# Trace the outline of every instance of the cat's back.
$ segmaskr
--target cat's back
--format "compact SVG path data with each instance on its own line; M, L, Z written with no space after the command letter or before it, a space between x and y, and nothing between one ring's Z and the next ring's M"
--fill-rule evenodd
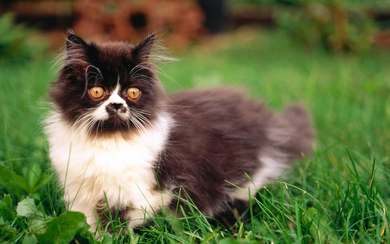
M225 111L223 109L231 108L235 107L243 109L242 105L247 105L251 104L253 106L246 107L245 111L249 109L255 109L259 110L263 109L263 102L259 102L258 100L252 100L248 98L245 91L241 89L233 87L226 86L224 87L217 87L206 89L191 89L173 93L168 93L169 100L169 104L172 105L184 106L185 108L200 109L207 107L210 109L214 109L218 108L218 114Z
M229 87L219 87L208 89L194 89L168 94L168 110L176 122L176 127L180 129L192 131L219 134L220 136L219 144L224 144L227 139L237 139L236 144L242 140L245 145L242 146L249 146L245 143L254 143L252 147L261 148L266 145L275 144L279 146L283 144L295 144L297 148L292 154L300 156L302 152L310 152L313 142L314 131L312 127L311 117L306 108L300 104L293 104L289 106L281 113L277 113L267 108L265 102L257 99L249 98L245 90Z
M239 133L239 129L244 129L243 126L254 129L268 122L272 115L265 109L264 102L248 98L243 90L232 87L215 87L217 88L205 89L193 89L169 94L168 108L176 119L187 119L191 121L191 124L197 124L211 128L215 127L220 128L223 123L223 128L229 130L227 127L230 123L233 127L229 129L235 130L235 134ZM206 121L206 124L201 123Z
M258 154L259 150L267 144L267 131L274 119L273 113L266 109L264 102L248 98L242 90L231 87L218 87L209 89L193 89L169 94L168 110L175 122L175 126L170 135L170 143L174 144L176 148L180 147L189 152L187 155L193 154L193 158L203 155L209 159L213 157L253 157Z

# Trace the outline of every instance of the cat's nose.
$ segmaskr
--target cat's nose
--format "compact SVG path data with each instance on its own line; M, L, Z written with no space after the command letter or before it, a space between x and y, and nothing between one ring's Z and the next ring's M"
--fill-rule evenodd
M123 103L110 103L110 104L106 106L106 108L107 112L111 114L120 113L125 113L127 110Z
M123 105L122 103L113 103L111 104L114 109L116 110L120 109Z

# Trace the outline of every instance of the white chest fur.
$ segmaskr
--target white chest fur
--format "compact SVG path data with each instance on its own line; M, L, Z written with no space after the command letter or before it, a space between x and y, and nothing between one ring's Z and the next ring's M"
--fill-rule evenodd
M47 119L47 131L50 147L49 153L52 164L57 172L61 183L65 189L65 198L70 210L83 212L87 217L89 224L94 225L95 219L94 209L99 201L106 199L110 206L115 206L119 203L133 207L139 210L131 214L132 218L143 218L145 211L167 205L171 199L167 193L163 194L154 190L157 185L153 169L155 163L165 146L173 120L167 113L161 113L150 128L127 139L120 135L107 138L93 139L64 122L58 113L55 113ZM140 224L140 220L129 222L132 226Z

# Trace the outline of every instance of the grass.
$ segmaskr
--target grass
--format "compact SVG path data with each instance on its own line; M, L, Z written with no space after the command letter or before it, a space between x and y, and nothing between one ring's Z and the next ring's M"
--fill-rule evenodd
M390 243L389 215L390 181L389 167L390 135L390 54L379 50L372 50L365 53L344 55L330 54L321 49L310 50L291 42L285 34L244 29L225 37L219 37L178 54L180 61L166 65L163 70L168 76L160 76L168 91L197 87L208 87L227 84L246 88L251 96L268 101L268 106L280 111L286 104L299 101L305 104L311 112L317 133L317 141L314 155L308 157L277 182L260 189L256 198L252 198L253 207L249 209L249 220L237 222L232 232L210 223L209 219L197 211L196 206L191 206L183 219L172 218L175 213L165 212L151 220L153 224L142 234L131 232L128 237L110 236L102 229L100 242L135 243L284 243ZM55 77L51 55L36 56L31 62L3 63L0 72L0 194L0 242L15 242L38 243L51 242L66 243L72 241L98 243L93 233L88 232L84 217L78 213L64 212L64 207L60 200L61 193L55 185L55 177L49 167L46 138L42 132L42 121L47 111L46 94L49 84Z

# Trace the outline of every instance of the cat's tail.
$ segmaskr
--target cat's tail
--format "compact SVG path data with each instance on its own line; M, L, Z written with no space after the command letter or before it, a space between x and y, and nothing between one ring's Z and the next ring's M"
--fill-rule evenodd
M306 109L301 104L294 104L287 107L280 115L271 116L264 129L266 140L259 154L259 161L261 165L255 173L251 175L251 182L243 188L255 186L258 188L272 182L280 176L285 169L291 168L292 164L297 161L302 159L307 155L311 155L314 145L314 130L312 126L312 121L310 116ZM247 196L237 195L232 198L241 199L246 199ZM253 188L251 192L257 192Z
M286 159L286 163L297 160L302 159L303 156L311 154L314 146L314 131L311 118L304 106L300 104L293 104L288 107L279 115L275 117L270 126L267 137L271 142L272 148L282 155Z

